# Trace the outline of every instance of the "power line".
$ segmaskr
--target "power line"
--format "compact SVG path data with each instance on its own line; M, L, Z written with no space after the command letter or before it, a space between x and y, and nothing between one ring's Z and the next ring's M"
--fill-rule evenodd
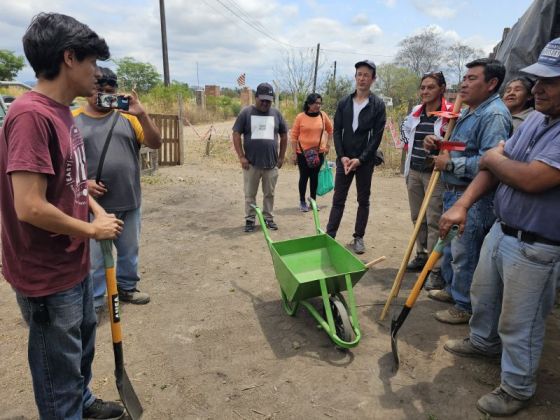
M220 0L216 0L220 5L236 16L248 25L253 29L258 32L275 42L282 45L290 47L296 49L307 48L309 47L299 47L279 40L275 38L268 34L265 30L261 29L251 22L247 20L239 14L234 10L225 4Z

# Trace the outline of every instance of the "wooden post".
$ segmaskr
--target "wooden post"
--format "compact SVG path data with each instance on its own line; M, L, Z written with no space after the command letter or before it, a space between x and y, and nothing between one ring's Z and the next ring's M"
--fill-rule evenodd
M184 118L183 101L182 94L178 92L178 134L179 142L178 144L179 164L183 166L185 159L186 145L183 138L183 128L184 130L183 124Z

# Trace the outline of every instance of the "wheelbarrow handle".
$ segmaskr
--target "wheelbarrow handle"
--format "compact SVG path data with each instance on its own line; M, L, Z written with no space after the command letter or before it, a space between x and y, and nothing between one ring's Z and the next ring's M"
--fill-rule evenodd
M272 241L270 237L269 231L266 225L261 209L257 206L251 203L251 207L255 210L257 218L258 219L262 229L264 235L267 242L270 247L272 243Z
M324 233L320 226L318 214L318 209L316 201L312 198L309 198L309 204L310 202L312 208L314 221L317 234L319 235Z

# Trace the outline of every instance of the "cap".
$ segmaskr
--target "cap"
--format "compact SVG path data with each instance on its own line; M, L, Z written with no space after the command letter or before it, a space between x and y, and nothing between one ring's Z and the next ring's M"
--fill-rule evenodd
M271 85L267 83L262 83L257 86L256 92L256 96L258 99L272 101L274 100L274 93L273 89Z
M376 70L376 66L374 62L366 59L367 60L363 60L356 63L355 66L356 70L359 67L364 65L370 67L374 72L374 74Z
M560 76L560 38L556 38L547 44L540 54L537 62L520 70L522 72L534 75L538 77L547 78L557 77Z

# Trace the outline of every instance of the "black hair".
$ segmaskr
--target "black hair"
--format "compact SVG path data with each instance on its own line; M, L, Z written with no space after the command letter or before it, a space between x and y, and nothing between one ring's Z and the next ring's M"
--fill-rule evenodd
M484 72L485 82L489 82L493 78L497 78L498 82L492 93L497 92L500 88L504 80L506 72L505 66L499 61L494 59L482 58L471 61L465 65L468 69L478 66L484 67Z
M306 100L303 105L303 110L304 112L308 112L310 105L316 102L318 98L322 100L322 96L320 94L316 93L312 93L307 96Z
M36 76L51 80L57 77L60 71L60 66L64 59L64 52L69 50L73 51L78 61L82 61L87 57L94 56L101 60L107 60L110 56L109 49L105 41L86 25L69 16L56 13L40 13L33 18L22 39L25 55L34 71Z
M99 72L100 70L101 75L98 79L98 85L103 86L107 84L113 87L118 87L117 79L117 75L110 69L105 67L98 66Z
M431 78L435 80L440 87L442 86L446 86L446 81L442 71L430 71L432 72L427 72L423 74L421 78L421 82L427 78Z
M525 109L532 107L534 107L534 99L532 96L532 89L535 83L533 80L526 76L519 76L513 78L506 83L505 88L507 89L508 86L512 83L516 81L519 81L523 86L527 92L531 97L531 98L526 101L525 105ZM504 92L505 94L505 89Z

